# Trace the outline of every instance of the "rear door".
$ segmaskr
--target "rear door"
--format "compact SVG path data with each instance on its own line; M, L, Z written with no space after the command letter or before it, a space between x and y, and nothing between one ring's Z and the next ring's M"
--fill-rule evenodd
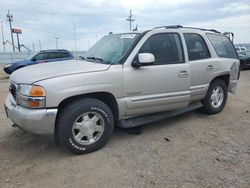
M188 54L188 58L191 72L191 85L190 89L191 93L191 101L197 101L204 98L206 94L210 81L212 80L213 74L215 70L215 64L216 62L214 58L212 58L206 43L202 35L195 33L184 33L184 36L186 44Z
M132 67L130 61L124 68L124 86L126 94L125 100L126 104L126 116L132 116L149 113L171 110L185 107L188 105L190 97L190 71L189 64L185 62L181 37L178 33L158 33L147 36L144 43L136 53L152 53L155 58L155 64L148 66L143 66L136 68Z

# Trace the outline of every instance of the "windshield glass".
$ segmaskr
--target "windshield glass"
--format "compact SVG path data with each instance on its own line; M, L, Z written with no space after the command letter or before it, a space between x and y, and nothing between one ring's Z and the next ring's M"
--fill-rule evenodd
M31 53L31 55L30 55L24 59L29 60L31 60L37 53L36 51L35 53Z
M86 60L92 60L90 61L96 60L96 62L104 63L109 64L117 63L123 57L124 57L131 47L133 43L139 35L140 34L129 33L128 34L124 34L110 35L105 36L100 40L84 54Z

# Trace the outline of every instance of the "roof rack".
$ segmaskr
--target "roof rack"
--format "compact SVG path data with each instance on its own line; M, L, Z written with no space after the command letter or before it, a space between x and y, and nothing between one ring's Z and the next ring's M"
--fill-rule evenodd
M222 33L214 29L206 29L202 28L190 27L184 27L181 25L170 25L168 26L163 26L152 28L155 29L163 29L161 28L166 29L177 29L181 28L194 29L205 31L208 31L217 33L221 34Z
M56 52L54 51L61 52L67 52L69 50L63 49L48 49L46 50L40 50L40 52Z
M154 29L163 29L161 28L168 29L172 29L179 28L183 28L183 26L179 25L170 25L166 26L161 26L153 28Z
M217 33L221 34L222 33L214 29L206 29L202 28L190 27L184 27L182 28L192 29L196 29L204 31L208 31Z

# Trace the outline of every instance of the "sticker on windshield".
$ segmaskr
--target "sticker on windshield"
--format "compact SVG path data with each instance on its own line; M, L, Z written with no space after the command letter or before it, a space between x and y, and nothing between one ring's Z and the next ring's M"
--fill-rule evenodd
M136 35L137 34L124 34L122 35L121 35L120 39L127 39L125 38L129 39L133 39Z

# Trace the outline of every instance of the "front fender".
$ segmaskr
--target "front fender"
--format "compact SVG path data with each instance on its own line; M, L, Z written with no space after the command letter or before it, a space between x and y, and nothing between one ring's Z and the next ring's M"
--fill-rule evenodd
M104 92L112 94L116 99L123 97L124 93L123 80L122 82L123 76L120 71L111 73L108 71L100 71L102 72L87 73L57 77L36 82L34 84L40 85L44 87L46 94L46 107L50 108L51 107L56 107L65 99L70 97L92 93L100 92Z

